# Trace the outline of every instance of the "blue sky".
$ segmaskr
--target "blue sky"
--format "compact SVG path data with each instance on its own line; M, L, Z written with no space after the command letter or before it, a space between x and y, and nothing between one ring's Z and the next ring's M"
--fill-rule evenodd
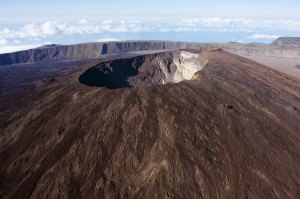
M280 36L300 36L300 1L292 0L280 1L268 0L262 1L254 0L250 1L234 0L221 1L215 0L203 1L183 0L179 1L171 0L154 0L148 1L126 0L112 0L108 1L90 0L51 0L46 1L36 0L10 0L1 2L0 23L0 53L15 51L52 43L65 44L112 40L173 40L203 42L228 42L232 41L245 43L256 42L270 42Z
M133 0L107 0L103 1L99 0L49 0L45 1L37 0L10 0L1 2L1 17L14 16L21 16L25 17L34 16L76 16L80 15L83 17L88 15L93 16L97 15L101 16L167 16L214 17L227 17L231 18L236 17L241 18L260 18L283 19L299 19L300 14L299 10L300 6L300 1L296 0L287 0L283 1L269 0L246 0L207 0L203 1L199 0L182 0L178 1L174 0L153 0L149 1Z

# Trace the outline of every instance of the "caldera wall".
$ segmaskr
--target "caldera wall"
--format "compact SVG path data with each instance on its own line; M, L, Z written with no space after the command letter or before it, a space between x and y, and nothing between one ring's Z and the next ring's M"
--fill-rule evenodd
M250 45L235 43L220 44L208 43L177 42L169 41L120 41L122 42L90 43L71 45L54 45L44 46L39 48L0 55L0 65L5 65L21 63L28 63L51 60L68 59L97 58L105 54L119 54L131 52L144 51L167 50L190 49L198 49L210 47L213 48L221 48L229 52L240 55L255 56L266 56L286 58L300 58L300 50L295 48L291 49L273 44L267 45Z

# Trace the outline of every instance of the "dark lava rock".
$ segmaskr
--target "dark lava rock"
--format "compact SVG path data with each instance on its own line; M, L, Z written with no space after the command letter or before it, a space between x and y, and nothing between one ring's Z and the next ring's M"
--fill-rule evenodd
M273 199L278 198L291 199L300 198L299 186L300 182L300 125L299 121L300 99L300 80L284 74L244 58L219 50L204 50L197 53L187 53L178 51L103 63L99 62L76 71L72 71L53 82L24 93L0 97L0 198L165 198L204 198L208 199L249 198ZM97 74L91 84L107 85L107 81L116 80L113 86L124 85L125 78L132 87L131 77L143 82L139 75L148 74L175 81L171 84L143 86L131 88L109 89L89 86L78 82L79 76L92 69L89 75ZM177 67L181 64L183 72L188 66L196 60L205 61L192 79L183 81L171 72L181 71ZM155 69L166 70L161 77ZM182 73L182 77L190 77L191 73ZM152 81L151 75L145 75L146 80ZM183 56L186 60L179 61Z

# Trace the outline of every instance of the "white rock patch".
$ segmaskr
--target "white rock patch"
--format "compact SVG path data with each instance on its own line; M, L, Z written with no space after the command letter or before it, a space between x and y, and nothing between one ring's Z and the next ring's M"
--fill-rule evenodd
M194 75L197 71L202 70L204 66L206 63L206 59L202 56L200 54L189 52L181 51L178 58L174 58L174 60L173 61L177 68L173 77L170 82L177 83L184 80L191 80Z

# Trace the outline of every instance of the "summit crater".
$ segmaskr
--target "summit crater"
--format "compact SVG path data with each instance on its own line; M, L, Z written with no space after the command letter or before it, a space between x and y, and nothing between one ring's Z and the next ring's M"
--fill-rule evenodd
M116 88L149 86L154 85L161 85L171 83L177 83L186 80L196 79L195 75L198 71L202 70L207 62L207 50L179 50L175 51L161 52L160 53L145 55L105 62L96 65L88 69L80 75L79 80L80 82L89 86L104 87L112 89Z

